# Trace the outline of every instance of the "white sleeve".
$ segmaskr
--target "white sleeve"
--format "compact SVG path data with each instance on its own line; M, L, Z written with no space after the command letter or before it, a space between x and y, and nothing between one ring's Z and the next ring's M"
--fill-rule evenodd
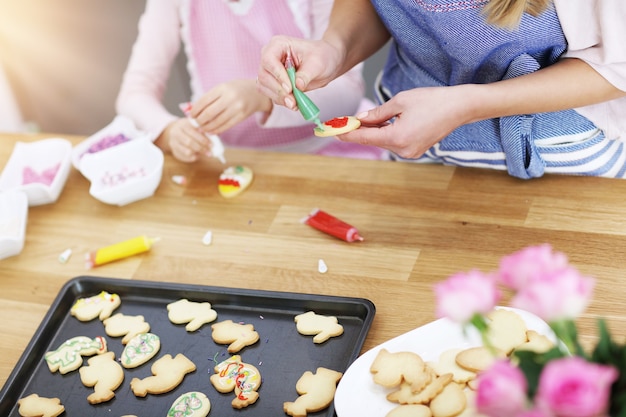
M167 85L172 64L180 48L180 33L179 0L147 0L146 8L139 21L139 29L138 36L133 47L128 66L124 74L120 90L116 102L116 109L117 113L131 118L137 127L142 130L158 134L172 121L179 117L168 112L162 103L163 95Z
M626 91L626 48L623 44L626 40L626 1L622 0L554 0L555 7L568 44L568 49L563 57L577 58L586 62L618 89Z

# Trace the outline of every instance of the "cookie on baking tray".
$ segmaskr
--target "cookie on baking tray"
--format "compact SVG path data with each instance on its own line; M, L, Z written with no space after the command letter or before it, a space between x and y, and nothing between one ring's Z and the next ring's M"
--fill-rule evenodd
M296 383L296 390L299 396L294 402L284 402L283 407L285 413L293 417L306 417L309 412L318 412L328 407L333 401L336 389L336 385L343 375L341 372L336 371L322 367L318 367L315 373L306 370Z
M361 123L360 120L353 116L345 116L343 117L337 117L329 120L323 123L323 130L318 127L314 128L314 132L315 136L322 137L329 137L344 134L356 129L360 127Z
M211 407L210 401L206 395L201 392L195 391L188 392L181 395L173 402L167 415L168 416L200 417L205 417L209 414Z
M185 375L196 370L196 365L184 355L179 353L173 358L169 353L155 361L151 368L152 375L143 379L135 378L131 379L130 387L136 397L145 397L148 393L153 394L162 394L171 391L181 383Z
M332 337L335 337L343 334L344 330L343 326L338 323L337 317L320 315L312 311L307 312L295 316L296 327L298 332L303 335L314 335L313 342L316 343L322 343Z
M41 397L36 394L32 394L22 398L17 401L19 414L23 417L55 417L61 415L65 410L59 398L51 398Z
M259 334L254 330L254 326L251 324L236 323L231 320L226 320L212 325L212 337L215 342L219 344L229 344L226 350L230 353L237 353L245 347L256 343L259 339Z
M137 367L147 362L157 354L160 348L160 338L156 334L150 333L143 333L135 336L127 343L122 353L120 360L123 367L128 369Z
M85 336L78 336L69 339L53 351L49 351L44 354L44 358L51 372L59 371L59 373L64 374L76 370L83 364L83 360L82 356L90 356L103 353L107 351L107 344L105 338L99 336L92 339Z
M89 321L94 319L97 317L101 320L108 318L116 308L120 306L121 302L119 295L115 294L111 294L105 291L103 291L97 295L90 297L81 298L77 300L70 310L70 314L81 321Z
M243 362L240 355L234 355L229 358L217 364L214 368L215 373L210 378L210 382L218 392L223 393L235 392L235 397L230 404L236 409L242 409L256 402L259 397L257 392L260 387L262 381L260 372L257 368L250 364Z
M124 372L122 366L115 360L115 356L113 352L107 352L93 357L88 360L88 366L84 366L79 369L80 378L82 383L88 387L94 387L94 392L87 397L89 404L97 404L111 400L115 395L114 391L120 386L124 379Z
M132 338L139 334L146 333L150 330L150 325L144 319L143 315L132 316L119 313L107 318L102 321L105 327L106 334L112 337L116 337L123 336L122 344L126 345Z
M175 324L182 324L187 323L185 328L189 333L197 330L204 324L214 321L217 317L217 312L211 308L211 304L208 302L193 302L186 299L181 299L167 305L168 315L169 320Z

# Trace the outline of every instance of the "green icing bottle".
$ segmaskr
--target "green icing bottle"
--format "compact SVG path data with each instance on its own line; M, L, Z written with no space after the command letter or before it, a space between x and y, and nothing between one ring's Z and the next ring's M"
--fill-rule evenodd
M314 122L320 130L325 130L319 118L320 111L319 109L308 96L297 88L295 83L296 71L290 56L287 57L286 64L286 69L291 82L294 97L295 97L298 108L305 120Z

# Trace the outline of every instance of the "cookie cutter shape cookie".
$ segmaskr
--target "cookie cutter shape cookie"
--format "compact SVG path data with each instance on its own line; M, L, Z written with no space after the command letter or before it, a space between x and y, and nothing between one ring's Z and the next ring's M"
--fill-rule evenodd
M170 416L199 417L205 417L209 414L211 407L210 401L206 395L201 392L193 391L192 392L188 392L181 395L174 401L167 415Z
M135 378L131 379L130 387L136 397L145 397L148 393L153 394L161 394L170 391L179 385L183 380L185 375L196 370L195 364L182 354L178 354L173 358L169 353L155 361L151 368L152 375L143 379Z
M116 294L111 294L105 291L103 291L95 296L78 299L70 310L70 314L81 321L89 321L95 319L97 316L101 321L111 316L112 312L121 305L121 298Z
M210 381L217 391L222 393L235 392L235 398L231 403L233 408L240 409L256 402L260 395L257 392L261 383L261 375L257 368L252 365L242 362L240 355L234 355L229 358L217 364L214 369L215 373L210 377Z
M231 320L226 320L212 325L212 337L215 342L219 344L229 344L227 351L230 353L237 353L245 347L256 343L260 337L258 333L254 330L254 326L251 324L246 324L236 323Z
M124 336L121 343L125 345L138 334L147 333L150 329L150 325L147 323L142 315L132 316L118 313L102 321L105 327L105 331L107 335L114 337Z
M114 391L121 385L124 379L124 372L122 366L115 360L115 356L113 352L108 352L88 359L88 366L84 366L79 369L80 378L83 384L88 387L94 387L94 392L89 395L87 399L90 404L97 404L111 400L115 395Z
M97 354L101 354L107 351L107 347L106 338L99 336L93 339L85 336L77 336L67 340L55 350L46 352L43 359L46 361L51 372L59 371L62 375L79 368L83 364L83 360L82 356L91 356Z
M306 370L296 383L296 390L300 396L294 402L284 402L283 407L285 413L293 417L306 417L308 412L315 412L320 411L328 407L333 401L336 390L336 386L343 374L340 372L318 366L315 373Z
M56 417L62 414L65 410L64 406L61 403L59 398L51 398L41 397L37 394L32 394L22 398L17 401L19 407L18 410L20 416L29 417Z
M427 382L430 381L430 375L425 371L426 365L420 355L411 351L391 352L383 348L378 353L370 367L370 371L373 375L374 382L388 388L396 387L404 382L412 388L411 391L416 392L422 389Z
M344 330L342 325L338 323L337 317L320 315L312 311L308 311L308 312L295 316L296 327L299 333L305 335L314 335L313 340L314 343L323 343L330 338L342 335Z
M167 305L168 315L169 320L175 324L182 324L187 323L186 329L189 333L198 330L202 325L216 320L217 316L217 312L211 308L211 304L207 302L193 302L186 299L181 299Z
M137 367L145 363L154 357L160 349L160 338L156 334L150 333L144 333L134 336L126 345L121 356L121 363L123 367L128 369Z

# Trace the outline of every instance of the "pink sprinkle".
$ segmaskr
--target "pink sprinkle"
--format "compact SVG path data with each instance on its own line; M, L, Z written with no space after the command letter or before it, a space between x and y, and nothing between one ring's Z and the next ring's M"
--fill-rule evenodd
M87 149L86 153L95 153L128 141L131 139L120 133L116 135L106 136L94 143Z
M60 167L60 163L57 163L56 165L50 168L43 170L41 174L37 172L29 166L24 167L22 173L23 177L22 184L24 185L34 183L40 183L49 186L52 184Z

